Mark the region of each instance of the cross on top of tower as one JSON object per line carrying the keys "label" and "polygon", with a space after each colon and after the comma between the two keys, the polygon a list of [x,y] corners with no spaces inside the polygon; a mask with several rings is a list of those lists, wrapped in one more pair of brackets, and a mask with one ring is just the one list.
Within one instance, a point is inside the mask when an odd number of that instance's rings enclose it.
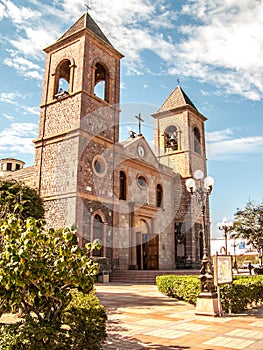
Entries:
{"label": "cross on top of tower", "polygon": [[141,129],[141,122],[145,122],[144,121],[141,117],[141,116],[140,112],[138,116],[136,116],[134,117],[138,119],[138,123],[139,123],[138,127],[139,133],[138,131],[138,136],[142,136]]}
{"label": "cross on top of tower", "polygon": [[86,2],[85,4],[87,14],[91,8],[91,6],[90,2]]}

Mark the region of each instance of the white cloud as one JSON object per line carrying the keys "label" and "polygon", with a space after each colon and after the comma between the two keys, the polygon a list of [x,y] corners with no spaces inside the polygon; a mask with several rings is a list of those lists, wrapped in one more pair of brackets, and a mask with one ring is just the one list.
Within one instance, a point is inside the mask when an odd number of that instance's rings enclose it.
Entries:
{"label": "white cloud", "polygon": [[17,92],[4,92],[0,93],[0,101],[13,104],[17,104],[17,103],[16,99],[21,97],[21,94]]}
{"label": "white cloud", "polygon": [[0,93],[0,101],[12,104],[16,106],[17,110],[22,111],[23,111],[23,114],[38,115],[39,115],[39,108],[35,106],[28,106],[21,103],[21,99],[26,99],[27,95],[23,95],[18,92],[4,92]]}
{"label": "white cloud", "polygon": [[32,78],[36,79],[41,80],[43,79],[43,75],[39,73],[42,71],[42,70],[39,65],[20,56],[16,56],[18,57],[13,57],[4,59],[3,63],[8,66],[16,69],[17,72],[21,75],[27,78]]}
{"label": "white cloud", "polygon": [[226,129],[224,130],[209,132],[206,135],[206,141],[209,143],[216,142],[228,139],[233,135],[233,131],[230,129]]}
{"label": "white cloud", "polygon": [[15,40],[10,40],[10,43],[21,53],[22,53],[27,56],[33,56],[34,58],[38,57],[42,55],[42,49],[49,45],[50,43],[54,42],[57,38],[53,33],[46,29],[40,28],[26,28],[25,31],[25,36],[20,36]]}
{"label": "white cloud", "polygon": [[4,5],[0,3],[0,20],[4,17],[5,13],[4,11],[5,9]]}
{"label": "white cloud", "polygon": [[225,129],[225,130],[210,132],[206,134],[208,159],[211,160],[240,160],[247,156],[263,154],[263,136],[258,136],[236,137],[234,134],[233,130]]}
{"label": "white cloud", "polygon": [[37,124],[29,123],[11,123],[9,127],[5,129],[0,132],[0,151],[7,151],[10,153],[14,152],[19,153],[34,154],[34,147],[32,142],[32,138],[37,136],[37,132],[38,126]]}
{"label": "white cloud", "polygon": [[30,114],[39,115],[39,108],[37,107],[32,107],[23,105],[23,106],[20,107],[25,111],[26,114]]}
{"label": "white cloud", "polygon": [[8,114],[4,113],[3,112],[3,117],[9,120],[13,120],[14,118],[15,117]]}
{"label": "white cloud", "polygon": [[28,20],[31,19],[37,18],[41,16],[41,12],[37,11],[33,11],[31,8],[23,7],[25,6],[20,7],[16,6],[12,1],[6,0],[4,4],[5,4],[5,8],[4,6],[0,4],[2,8],[3,17],[5,16],[11,18],[14,23],[19,24],[23,23]]}
{"label": "white cloud", "polygon": [[[210,81],[220,87],[224,86],[226,93],[235,93],[243,96],[249,99],[258,100],[263,96],[263,62],[259,59],[263,54],[262,30],[263,22],[263,2],[256,0],[234,0],[224,1],[216,0],[212,2],[208,0],[189,0],[187,5],[183,6],[182,14],[198,18],[199,22],[195,21],[189,25],[180,27],[181,32],[185,37],[184,41],[179,44],[178,51],[181,62],[184,68],[190,67],[186,74],[203,80]],[[175,67],[174,72],[179,72]]]}

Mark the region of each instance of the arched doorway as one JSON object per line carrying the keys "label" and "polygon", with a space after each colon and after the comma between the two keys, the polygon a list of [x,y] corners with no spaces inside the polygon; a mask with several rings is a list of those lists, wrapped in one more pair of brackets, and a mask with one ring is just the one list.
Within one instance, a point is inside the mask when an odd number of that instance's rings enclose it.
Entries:
{"label": "arched doorway", "polygon": [[102,246],[100,250],[95,249],[95,250],[92,251],[92,256],[101,257],[105,256],[104,255],[104,226],[103,221],[100,215],[98,214],[97,213],[94,217],[93,222],[93,240],[97,240],[96,239],[100,240]]}
{"label": "arched doorway", "polygon": [[137,265],[139,270],[158,270],[159,266],[159,236],[150,233],[149,228],[145,220],[141,219],[138,224],[136,228],[136,253]]}

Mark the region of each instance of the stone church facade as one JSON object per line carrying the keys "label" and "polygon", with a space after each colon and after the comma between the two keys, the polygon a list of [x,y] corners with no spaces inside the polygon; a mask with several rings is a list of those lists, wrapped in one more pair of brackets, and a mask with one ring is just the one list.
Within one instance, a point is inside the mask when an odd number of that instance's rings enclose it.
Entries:
{"label": "stone church facade", "polygon": [[[38,190],[45,203],[47,224],[54,227],[77,225],[80,246],[95,239],[101,239],[102,250],[93,252],[94,256],[105,257],[120,269],[157,270],[168,270],[178,268],[199,268],[202,256],[202,220],[200,207],[193,197],[186,191],[185,181],[192,176],[195,170],[202,170],[206,175],[206,157],[204,124],[206,119],[197,109],[179,85],[177,86],[160,107],[152,116],[154,120],[154,152],[141,132],[137,134],[132,132],[129,138],[123,141],[119,141],[120,111],[120,63],[123,55],[115,49],[87,12],[57,41],[45,49],[46,59],[40,115],[39,131],[37,139],[33,141],[35,146],[35,161],[34,166],[22,169],[10,172],[13,177],[25,181]],[[206,229],[209,233],[209,209],[206,215]],[[2,170],[6,170],[8,160],[2,160]],[[211,243],[208,235],[208,248]]]}

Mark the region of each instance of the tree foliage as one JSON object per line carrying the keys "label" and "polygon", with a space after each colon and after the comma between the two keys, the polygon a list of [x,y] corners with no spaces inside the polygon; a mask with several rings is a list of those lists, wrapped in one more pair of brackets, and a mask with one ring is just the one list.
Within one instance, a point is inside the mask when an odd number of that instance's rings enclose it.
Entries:
{"label": "tree foliage", "polygon": [[235,219],[234,224],[232,231],[236,232],[237,236],[243,238],[247,240],[248,244],[251,244],[260,254],[263,244],[263,203],[257,204],[251,203],[253,202],[248,202],[243,210],[238,209],[235,215]]}
{"label": "tree foliage", "polygon": [[79,248],[74,227],[57,230],[50,228],[46,228],[43,221],[32,218],[28,218],[25,223],[14,215],[10,215],[0,221],[0,234],[3,238],[0,248],[0,310],[9,307],[21,309],[25,315],[33,314],[37,317],[39,321],[44,321],[54,322],[61,317],[61,313],[67,306],[71,299],[71,290],[75,288],[82,292],[87,293],[91,291],[93,287],[95,277],[98,272],[98,265],[88,257],[91,250],[98,247],[97,243],[88,243],[85,248]]}
{"label": "tree foliage", "polygon": [[33,189],[16,180],[2,179],[0,182],[0,218],[5,217],[9,214],[15,214],[24,220],[29,217],[33,217],[39,219],[44,217],[44,209],[43,202],[36,190]]}

